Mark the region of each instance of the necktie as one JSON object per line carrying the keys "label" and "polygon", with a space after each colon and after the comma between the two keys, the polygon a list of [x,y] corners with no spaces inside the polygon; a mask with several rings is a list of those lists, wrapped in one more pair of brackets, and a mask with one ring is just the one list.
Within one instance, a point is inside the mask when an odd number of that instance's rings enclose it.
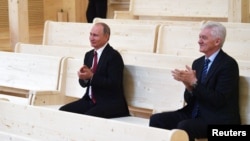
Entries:
{"label": "necktie", "polygon": [[94,51],[94,55],[93,59],[94,59],[92,68],[92,72],[95,73],[96,72],[97,64],[97,60],[98,60],[97,56],[97,52],[95,51]]}
{"label": "necktie", "polygon": [[202,74],[201,82],[204,83],[206,79],[207,75],[207,72],[208,66],[210,62],[210,60],[208,59],[206,59],[204,65],[203,69]]}
{"label": "necktie", "polygon": [[[98,65],[97,60],[98,60],[97,53],[98,52],[94,51],[93,64],[92,68],[92,72],[95,73],[97,68],[97,63]],[[94,96],[92,88],[91,89],[91,98],[94,104],[95,102],[96,104],[96,100]]]}
{"label": "necktie", "polygon": [[[207,75],[208,66],[210,62],[210,60],[208,59],[206,59],[204,64],[202,72],[201,83],[204,83],[206,79]],[[195,102],[194,107],[192,113],[192,118],[196,118],[198,116],[199,112],[199,106],[197,102]]]}

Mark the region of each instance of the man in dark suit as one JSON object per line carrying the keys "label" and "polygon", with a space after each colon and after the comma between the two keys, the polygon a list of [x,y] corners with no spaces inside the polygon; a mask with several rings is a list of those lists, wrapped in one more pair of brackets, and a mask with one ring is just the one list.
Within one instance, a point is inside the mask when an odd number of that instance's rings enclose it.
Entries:
{"label": "man in dark suit", "polygon": [[[176,69],[171,72],[175,80],[183,82],[186,88],[184,93],[184,97],[186,104],[184,107],[176,111],[158,113],[151,116],[149,126],[167,129],[183,129],[189,134],[189,141],[193,141],[197,138],[207,138],[207,126],[210,124],[240,124],[239,105],[239,69],[236,60],[231,57],[222,50],[222,48],[226,35],[226,28],[222,24],[215,22],[206,22],[203,26],[199,35],[199,51],[205,54],[205,55],[193,61],[192,68],[186,65],[186,70],[182,70]],[[204,68],[206,58],[210,60],[207,66]]]}
{"label": "man in dark suit", "polygon": [[[94,49],[89,51],[85,55],[84,61],[84,65],[80,69],[78,73],[79,82],[82,87],[87,87],[86,93],[84,95],[81,99],[65,105],[60,108],[60,110],[89,115],[94,116],[106,118],[112,118],[124,116],[128,116],[129,112],[127,104],[124,96],[123,83],[123,75],[124,63],[122,58],[120,54],[110,46],[108,42],[110,37],[110,29],[108,25],[104,23],[97,23],[93,25],[90,33],[90,37],[89,37],[91,45]],[[97,66],[94,71],[94,67],[95,61],[94,52],[97,52]]]}
{"label": "man in dark suit", "polygon": [[102,18],[106,18],[107,14],[107,10],[108,8],[107,1],[109,0],[89,0],[88,3],[88,5],[86,13],[87,21],[88,23],[92,23],[94,18],[97,17]]}

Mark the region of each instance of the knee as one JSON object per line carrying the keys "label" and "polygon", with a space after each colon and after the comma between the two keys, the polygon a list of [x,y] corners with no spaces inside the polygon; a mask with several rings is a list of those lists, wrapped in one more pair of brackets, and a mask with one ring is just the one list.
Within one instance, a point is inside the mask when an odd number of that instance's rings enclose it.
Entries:
{"label": "knee", "polygon": [[179,122],[177,126],[178,129],[188,130],[188,129],[192,128],[192,124],[189,124],[191,123],[186,120],[182,120],[184,121]]}
{"label": "knee", "polygon": [[159,118],[157,114],[153,115],[152,115],[149,120],[149,126],[156,127],[160,126],[158,124]]}

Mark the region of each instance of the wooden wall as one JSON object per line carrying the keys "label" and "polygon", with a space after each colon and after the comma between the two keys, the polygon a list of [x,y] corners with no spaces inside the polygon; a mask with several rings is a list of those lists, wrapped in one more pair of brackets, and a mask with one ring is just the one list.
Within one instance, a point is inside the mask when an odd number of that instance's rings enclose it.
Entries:
{"label": "wooden wall", "polygon": [[0,12],[1,10],[0,15],[0,50],[9,50],[10,43],[9,38],[9,27],[8,29],[9,25],[8,10],[8,0],[0,0]]}
{"label": "wooden wall", "polygon": [[[89,0],[28,0],[28,12],[29,36],[29,43],[35,43],[40,44],[42,41],[42,37],[44,22],[47,20],[57,21],[58,19],[58,14],[62,9],[67,15],[67,21],[74,22],[86,22],[86,12],[88,1]],[[12,48],[10,42],[9,23],[9,19],[8,0],[0,0],[0,36],[0,51],[13,51],[13,46]],[[108,12],[107,17],[109,18],[113,18],[113,11],[118,10],[129,10],[129,1],[131,0],[109,0],[108,3]]]}

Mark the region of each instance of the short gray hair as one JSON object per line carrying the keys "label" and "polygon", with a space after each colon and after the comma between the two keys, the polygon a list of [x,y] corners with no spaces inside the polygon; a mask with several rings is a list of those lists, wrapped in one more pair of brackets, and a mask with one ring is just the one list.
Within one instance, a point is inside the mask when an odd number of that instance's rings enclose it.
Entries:
{"label": "short gray hair", "polygon": [[201,28],[202,29],[211,29],[211,35],[215,38],[220,38],[221,40],[220,48],[221,47],[222,47],[225,41],[226,35],[226,30],[225,26],[218,22],[211,21],[207,21],[209,22],[204,23]]}
{"label": "short gray hair", "polygon": [[100,22],[94,24],[97,25],[101,25],[103,28],[103,33],[106,34],[110,35],[110,31],[111,33],[110,28],[106,23]]}

